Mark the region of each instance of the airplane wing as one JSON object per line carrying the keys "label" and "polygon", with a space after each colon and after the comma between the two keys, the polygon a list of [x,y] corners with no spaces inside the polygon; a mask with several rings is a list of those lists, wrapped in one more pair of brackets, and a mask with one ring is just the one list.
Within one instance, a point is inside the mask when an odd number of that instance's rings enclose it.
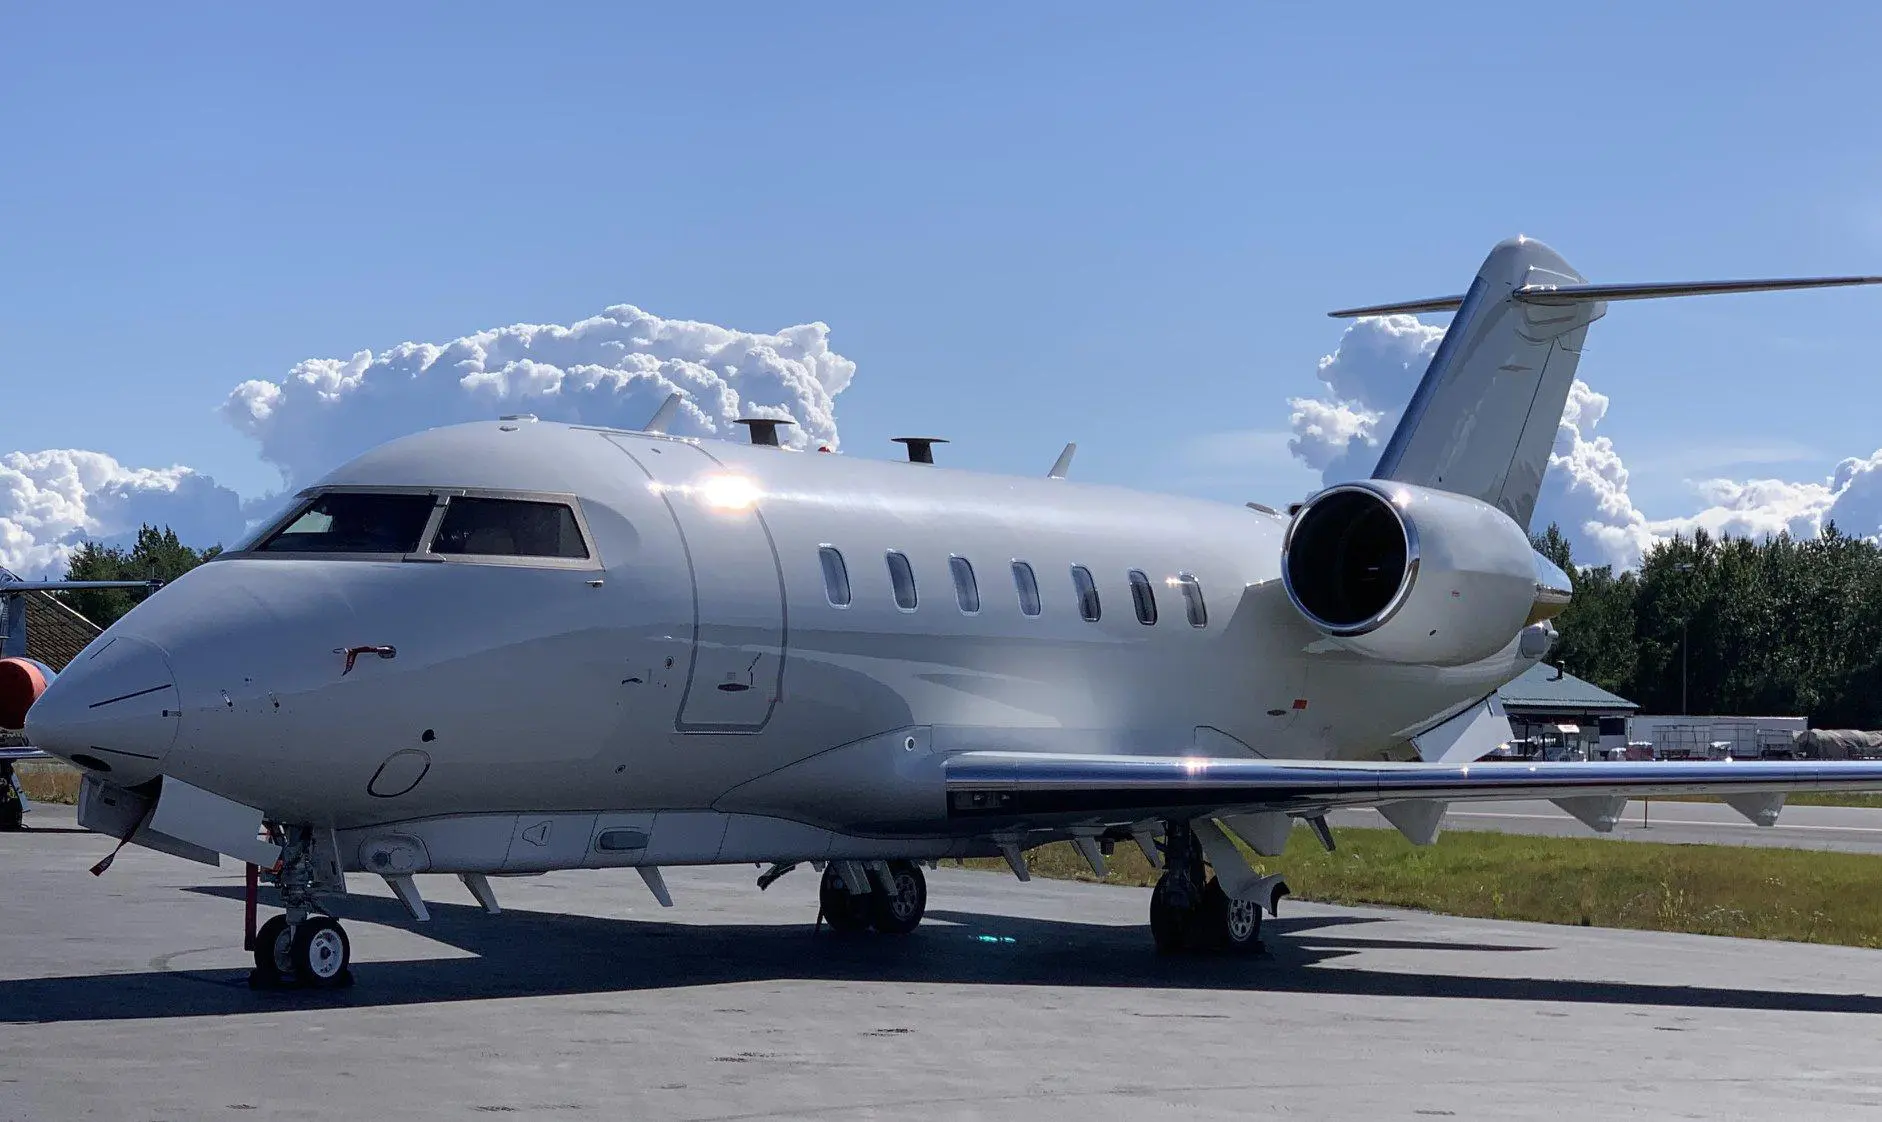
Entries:
{"label": "airplane wing", "polygon": [[26,760],[47,759],[51,758],[46,752],[30,746],[8,746],[0,748],[0,761],[10,762]]}
{"label": "airplane wing", "polygon": [[1267,811],[1312,818],[1332,809],[1422,802],[1551,799],[1597,830],[1609,828],[1627,797],[1704,794],[1720,796],[1760,826],[1773,824],[1784,794],[1797,791],[1882,791],[1882,762],[1822,761],[1687,761],[1400,763],[1292,761],[1258,759],[972,751],[951,756],[944,765],[950,816],[1041,827],[1125,823],[1156,817],[1199,817]]}

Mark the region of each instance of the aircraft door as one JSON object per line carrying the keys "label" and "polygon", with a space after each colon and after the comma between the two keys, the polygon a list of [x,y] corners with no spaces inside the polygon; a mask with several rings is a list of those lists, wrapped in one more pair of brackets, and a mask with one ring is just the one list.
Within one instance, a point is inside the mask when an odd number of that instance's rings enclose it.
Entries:
{"label": "aircraft door", "polygon": [[681,732],[756,732],[767,723],[781,692],[786,624],[782,581],[774,544],[750,485],[697,445],[676,441],[617,443],[655,484],[682,537],[688,557],[694,608],[691,663],[676,725]]}

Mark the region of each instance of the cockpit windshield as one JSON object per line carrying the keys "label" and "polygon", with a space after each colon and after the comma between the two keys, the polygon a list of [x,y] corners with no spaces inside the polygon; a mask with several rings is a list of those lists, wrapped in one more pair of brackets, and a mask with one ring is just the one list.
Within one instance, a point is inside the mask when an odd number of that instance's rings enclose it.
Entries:
{"label": "cockpit windshield", "polygon": [[429,550],[442,554],[583,559],[589,556],[571,507],[564,503],[467,496],[452,497]]}
{"label": "cockpit windshield", "polygon": [[436,501],[431,494],[330,492],[320,495],[284,526],[252,548],[262,552],[320,553],[371,553],[408,554],[416,552]]}

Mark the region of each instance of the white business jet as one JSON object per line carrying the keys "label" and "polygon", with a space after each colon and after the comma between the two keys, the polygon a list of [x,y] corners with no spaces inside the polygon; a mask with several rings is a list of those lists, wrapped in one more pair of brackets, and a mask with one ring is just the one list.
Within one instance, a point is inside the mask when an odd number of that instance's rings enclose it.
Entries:
{"label": "white business jet", "polygon": [[1372,479],[1329,487],[1283,513],[1069,481],[1067,453],[1047,476],[1018,479],[933,466],[930,439],[911,439],[906,463],[794,452],[779,445],[776,420],[751,419],[748,445],[667,435],[675,398],[641,432],[547,423],[524,416],[430,430],[372,449],[307,489],[281,518],[151,597],[94,641],[31,705],[28,739],[85,770],[79,821],[114,838],[213,864],[221,854],[259,867],[287,909],[254,934],[257,984],[349,982],[347,934],[321,907],[357,874],[382,876],[416,921],[428,917],[415,874],[456,874],[487,911],[498,911],[489,878],[579,868],[634,867],[665,906],[664,865],[757,863],[761,888],[802,862],[821,870],[821,917],[839,931],[909,932],[925,912],[923,865],[944,857],[1003,856],[1023,881],[1028,848],[1069,839],[1099,873],[1116,843],[1135,843],[1164,870],[1149,902],[1155,947],[1249,949],[1286,888],[1243,856],[1279,853],[1298,819],[1330,847],[1329,809],[1373,805],[1414,842],[1431,843],[1449,801],[1548,797],[1596,830],[1611,829],[1626,795],[1712,793],[1767,825],[1790,790],[1882,790],[1882,765],[1859,763],[1474,763],[1510,735],[1492,693],[1547,654],[1570,581],[1533,550],[1526,532],[1587,329],[1611,300],[1880,282],[1876,277],[1649,285],[1590,285],[1541,242],[1519,238],[1497,245],[1464,295],[1333,314],[1456,313]]}

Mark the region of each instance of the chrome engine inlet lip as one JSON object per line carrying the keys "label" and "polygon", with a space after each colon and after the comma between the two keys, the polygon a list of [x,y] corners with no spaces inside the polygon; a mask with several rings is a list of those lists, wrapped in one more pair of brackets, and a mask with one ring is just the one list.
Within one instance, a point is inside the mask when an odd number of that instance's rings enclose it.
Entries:
{"label": "chrome engine inlet lip", "polygon": [[[1330,636],[1348,638],[1366,635],[1389,623],[1406,603],[1415,585],[1420,565],[1420,547],[1416,527],[1404,514],[1402,498],[1406,493],[1390,481],[1364,480],[1334,485],[1312,496],[1300,507],[1284,534],[1281,553],[1282,583],[1290,602],[1311,625]],[[1291,569],[1291,554],[1296,531],[1316,506],[1331,496],[1349,493],[1363,494],[1384,504],[1394,517],[1405,543],[1405,560],[1397,590],[1385,606],[1366,619],[1350,624],[1336,624],[1323,619],[1305,605],[1295,590]]]}

